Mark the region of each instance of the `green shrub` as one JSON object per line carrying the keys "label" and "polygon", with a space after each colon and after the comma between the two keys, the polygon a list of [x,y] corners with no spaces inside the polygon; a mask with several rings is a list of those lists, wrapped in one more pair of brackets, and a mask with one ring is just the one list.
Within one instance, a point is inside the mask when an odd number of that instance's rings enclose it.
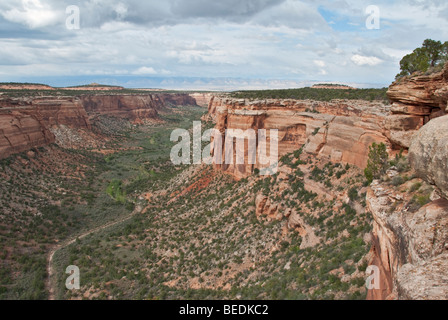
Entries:
{"label": "green shrub", "polygon": [[415,192],[419,190],[422,186],[422,183],[418,182],[411,186],[410,191],[411,192]]}
{"label": "green shrub", "polygon": [[402,185],[405,181],[405,179],[404,178],[400,176],[397,176],[393,178],[391,182],[393,186],[398,186]]}
{"label": "green shrub", "polygon": [[110,195],[113,199],[120,203],[125,204],[126,202],[126,192],[124,191],[122,181],[117,179],[113,179],[110,183],[106,190],[106,193]]}
{"label": "green shrub", "polygon": [[387,146],[383,143],[378,144],[374,143],[369,147],[369,154],[368,163],[366,168],[364,172],[367,180],[370,184],[374,179],[379,179],[383,175],[384,175],[388,168],[388,155],[386,147]]}
{"label": "green shrub", "polygon": [[430,202],[430,195],[428,194],[426,195],[421,195],[417,197],[417,202],[420,206],[424,206]]}
{"label": "green shrub", "polygon": [[359,198],[358,189],[357,187],[353,187],[349,190],[348,195],[351,201],[355,201]]}

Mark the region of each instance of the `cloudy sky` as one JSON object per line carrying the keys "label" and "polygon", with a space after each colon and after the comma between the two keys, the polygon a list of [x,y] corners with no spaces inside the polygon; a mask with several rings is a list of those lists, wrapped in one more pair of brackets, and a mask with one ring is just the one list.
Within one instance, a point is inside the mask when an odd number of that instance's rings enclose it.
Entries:
{"label": "cloudy sky", "polygon": [[[302,0],[164,0],[0,0],[0,81],[42,82],[57,86],[75,85],[96,82],[134,87],[152,87],[196,89],[276,88],[305,86],[317,82],[338,82],[364,87],[388,86],[399,71],[399,60],[420,45],[427,38],[448,41],[448,2],[444,0],[400,0],[394,1],[372,0],[328,0],[320,1]],[[369,18],[372,12],[365,10],[372,4],[379,9],[379,20]],[[76,13],[70,5],[79,8],[79,30],[76,26]],[[380,29],[372,29],[378,20]]]}

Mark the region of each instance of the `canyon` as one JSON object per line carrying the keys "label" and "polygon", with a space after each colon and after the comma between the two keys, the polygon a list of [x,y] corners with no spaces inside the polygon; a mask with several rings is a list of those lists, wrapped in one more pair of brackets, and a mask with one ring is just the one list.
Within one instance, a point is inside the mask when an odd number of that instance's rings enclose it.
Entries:
{"label": "canyon", "polygon": [[[352,101],[334,101],[328,102],[289,100],[272,100],[254,101],[223,98],[215,98],[210,102],[208,118],[216,122],[216,127],[222,134],[223,142],[225,138],[226,129],[256,130],[263,129],[275,129],[279,130],[278,144],[280,157],[292,152],[302,147],[309,154],[338,163],[349,163],[364,169],[367,163],[369,147],[373,142],[390,144],[386,135],[385,122],[390,107],[380,102]],[[231,174],[238,179],[244,178],[251,174],[255,168],[262,169],[263,165],[258,163],[254,166],[248,165],[216,165],[221,170]],[[268,138],[267,146],[269,150],[270,143]],[[247,148],[244,152],[247,158]]]}
{"label": "canyon", "polygon": [[196,105],[196,101],[187,94],[162,94],[97,94],[76,96],[42,97],[29,97],[19,98],[4,96],[0,96],[0,159],[34,148],[41,147],[55,142],[55,137],[51,130],[62,126],[90,131],[91,123],[96,117],[104,115],[126,119],[136,124],[142,124],[149,120],[156,120],[159,111],[174,105]]}
{"label": "canyon", "polygon": [[[278,298],[275,283],[284,279],[271,276],[286,274],[292,283],[281,297],[296,297],[301,287],[307,293],[302,297],[360,297],[364,292],[364,265],[377,266],[380,272],[380,288],[366,291],[368,299],[447,299],[448,215],[448,151],[446,134],[448,119],[448,63],[441,73],[404,78],[393,83],[388,90],[389,104],[380,101],[348,100],[319,101],[284,99],[237,99],[225,94],[195,93],[111,93],[99,92],[90,94],[16,97],[0,94],[0,157],[6,178],[12,187],[14,178],[27,180],[40,166],[38,158],[47,161],[45,151],[67,160],[59,161],[68,180],[63,189],[57,177],[48,176],[48,193],[54,204],[66,209],[69,203],[66,194],[77,177],[71,177],[70,170],[77,165],[69,161],[95,162],[89,186],[90,198],[84,186],[70,194],[72,211],[87,209],[74,208],[84,199],[88,205],[98,196],[98,207],[115,212],[119,218],[123,213],[118,199],[102,199],[113,184],[109,177],[113,175],[136,200],[133,204],[125,200],[121,205],[142,210],[142,214],[130,220],[129,237],[117,231],[112,237],[116,242],[106,244],[112,252],[137,248],[149,261],[141,261],[149,273],[164,274],[163,278],[150,293],[162,297],[166,288],[211,289],[218,296],[244,284],[249,293],[243,297],[263,297]],[[197,117],[211,122],[224,138],[228,129],[278,130],[280,167],[277,175],[264,179],[255,174],[264,164],[192,166],[176,175],[176,170],[159,158],[160,150],[169,147],[164,141],[172,127],[154,129],[153,125],[163,123],[162,114],[169,113],[174,127],[183,121],[182,106],[204,106],[188,119]],[[97,132],[104,117],[122,118],[128,136],[136,135],[140,138],[138,147],[128,140],[122,149],[116,142],[108,144],[112,151],[110,156],[60,149],[65,136],[77,131],[87,135]],[[385,143],[391,161],[395,161],[383,177],[368,185],[362,173],[369,160],[369,147],[374,143]],[[140,282],[153,281],[139,276],[140,268],[122,276],[123,265],[116,265],[119,284],[132,283],[138,276]],[[112,281],[99,288],[84,288],[84,297],[98,297]],[[96,270],[94,259],[84,259],[81,254],[79,263],[92,264],[91,269]],[[278,263],[270,263],[268,257],[279,251]],[[15,199],[18,204],[16,212],[25,212],[22,201]],[[96,217],[103,217],[103,211],[92,209]],[[168,262],[179,274],[167,272]],[[38,201],[41,197],[29,196],[28,202]],[[27,152],[10,161],[6,157]],[[92,178],[99,173],[104,175],[101,180]],[[167,240],[155,244],[154,237]],[[82,172],[91,166],[85,165],[76,172]],[[38,214],[40,209],[32,207],[32,214]],[[173,297],[184,297],[180,290]],[[88,243],[89,250],[99,244]],[[152,130],[149,139],[145,130]],[[209,246],[200,246],[205,239]],[[42,152],[34,149],[46,146]],[[91,146],[84,141],[84,149]],[[248,150],[243,150],[247,161]],[[91,140],[100,140],[100,134]]]}
{"label": "canyon", "polygon": [[[421,128],[431,120],[448,114],[448,63],[442,71],[431,75],[419,75],[397,81],[390,86],[387,94],[391,103],[387,104],[378,101],[370,102],[362,100],[333,100],[329,102],[306,100],[271,99],[260,100],[236,99],[225,97],[212,97],[208,107],[209,111],[204,120],[214,120],[224,142],[226,129],[256,130],[263,129],[279,129],[279,153],[280,157],[294,151],[303,146],[306,153],[336,162],[352,164],[365,169],[370,144],[375,143],[385,143],[391,156],[401,150],[408,151],[412,138]],[[219,169],[231,174],[238,179],[246,177],[252,173],[255,168],[261,169],[262,165],[258,163],[254,166],[218,165]]]}
{"label": "canyon", "polygon": [[[446,232],[448,217],[448,179],[447,172],[448,154],[446,134],[448,119],[448,68],[447,63],[442,72],[429,75],[416,75],[398,80],[391,85],[387,93],[391,103],[387,105],[378,102],[354,101],[335,101],[327,102],[284,100],[254,100],[215,98],[211,100],[206,118],[214,121],[223,138],[227,129],[279,129],[279,157],[284,156],[302,147],[304,152],[324,161],[352,164],[362,169],[366,167],[370,144],[374,143],[385,143],[390,156],[409,153],[411,167],[416,177],[406,184],[407,188],[398,188],[377,180],[368,189],[366,199],[368,209],[374,218],[370,264],[378,266],[380,273],[380,289],[369,290],[368,299],[376,300],[389,299],[448,299],[447,279],[443,276],[448,270],[446,261],[448,246],[448,236]],[[217,169],[239,179],[244,179],[263,166],[258,163],[254,165],[216,165]],[[416,201],[428,196],[428,203],[423,202],[421,208],[410,210],[410,205]],[[268,198],[262,196],[257,202],[257,208],[265,204]],[[276,216],[277,210],[268,208],[269,214]],[[397,171],[391,170],[391,178],[399,176]],[[247,160],[248,151],[246,146],[244,151]],[[427,187],[417,188],[421,183]]]}

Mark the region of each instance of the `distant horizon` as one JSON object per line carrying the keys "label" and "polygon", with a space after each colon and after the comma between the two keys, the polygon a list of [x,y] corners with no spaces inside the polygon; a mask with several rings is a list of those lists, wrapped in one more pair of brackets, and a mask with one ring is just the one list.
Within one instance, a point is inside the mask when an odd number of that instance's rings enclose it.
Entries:
{"label": "distant horizon", "polygon": [[274,90],[293,89],[311,87],[318,84],[332,84],[348,86],[358,89],[377,89],[389,87],[392,82],[388,84],[374,83],[356,83],[326,80],[319,80],[299,81],[288,79],[252,79],[230,78],[207,78],[185,77],[163,77],[141,78],[127,78],[120,81],[120,77],[112,77],[108,79],[103,76],[100,77],[91,76],[87,77],[63,77],[63,79],[56,77],[54,79],[48,78],[44,79],[40,78],[30,79],[17,79],[10,81],[0,81],[0,84],[7,84],[11,83],[22,84],[46,85],[55,88],[63,88],[84,86],[88,86],[94,83],[101,85],[122,87],[126,89],[139,89],[189,91],[211,91],[220,92],[244,90]]}

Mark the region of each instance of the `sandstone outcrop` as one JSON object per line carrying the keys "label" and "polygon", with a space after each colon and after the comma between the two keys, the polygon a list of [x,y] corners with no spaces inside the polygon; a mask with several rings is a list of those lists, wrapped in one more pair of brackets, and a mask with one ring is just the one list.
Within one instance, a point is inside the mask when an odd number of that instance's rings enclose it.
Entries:
{"label": "sandstone outcrop", "polygon": [[207,108],[208,107],[213,96],[213,94],[209,93],[194,93],[189,95],[195,100],[197,105],[203,107]]}
{"label": "sandstone outcrop", "polygon": [[40,147],[55,142],[55,137],[36,117],[19,112],[11,111],[7,111],[0,109],[0,159],[5,158],[13,154],[23,152],[34,147]]}
{"label": "sandstone outcrop", "polygon": [[[264,129],[279,129],[279,157],[299,149],[303,146],[305,151],[312,155],[329,159],[335,162],[342,162],[356,165],[362,168],[366,166],[369,147],[373,142],[388,144],[388,140],[384,133],[385,120],[388,113],[388,106],[378,102],[352,101],[317,102],[306,100],[272,100],[254,101],[220,98],[213,98],[209,106],[209,117],[216,122],[216,128],[224,135],[227,129],[255,130]],[[243,178],[251,174],[254,168],[262,169],[263,165],[258,162],[253,166],[247,160],[245,165],[217,165],[220,169],[231,174],[237,178]],[[268,151],[271,144],[268,139],[267,146]],[[245,150],[246,161],[248,156],[247,150]]]}
{"label": "sandstone outcrop", "polygon": [[437,73],[430,75],[421,75],[401,79],[393,83],[388,90],[388,96],[392,103],[391,111],[393,116],[389,117],[386,126],[388,138],[395,144],[396,148],[409,148],[413,135],[424,125],[432,119],[447,114],[448,100],[448,62],[442,72]]}
{"label": "sandstone outcrop", "polygon": [[47,98],[6,98],[0,99],[0,158],[4,158],[16,153],[22,152],[30,149],[34,147],[40,147],[55,142],[55,137],[49,129],[54,126],[65,125],[83,129],[90,129],[88,116],[79,99],[73,98],[61,98],[49,97]]}
{"label": "sandstone outcrop", "polygon": [[[391,299],[448,299],[448,280],[446,273],[448,269],[448,261],[446,257],[448,249],[448,200],[440,199],[424,206],[415,212],[410,212],[406,206],[401,202],[404,196],[393,189],[383,185],[376,181],[372,185],[367,194],[367,205],[374,218],[373,241],[373,258],[368,264],[378,266],[380,273],[380,289],[369,290],[368,299],[376,300]],[[397,206],[395,210],[390,208]]]}
{"label": "sandstone outcrop", "polygon": [[96,114],[105,114],[116,117],[126,118],[134,122],[141,122],[142,119],[150,118],[154,118],[158,115],[157,110],[162,108],[164,106],[161,97],[150,95],[85,95],[80,98],[87,113],[91,115]]}
{"label": "sandstone outcrop", "polygon": [[[198,105],[196,98],[192,95],[179,93],[177,94],[160,94],[156,96],[161,99],[162,103],[162,107],[179,106],[194,106]],[[158,103],[157,106],[161,106]]]}
{"label": "sandstone outcrop", "polygon": [[432,120],[421,129],[415,136],[411,144],[409,152],[409,158],[413,167],[421,178],[438,187],[441,192],[441,195],[448,199],[448,115]]}
{"label": "sandstone outcrop", "polygon": [[410,198],[413,194],[408,192],[408,187],[404,188],[401,193],[390,186],[381,185],[378,181],[374,182],[367,194],[367,205],[374,218],[374,227],[373,231],[374,243],[373,250],[374,258],[371,264],[379,266],[381,271],[381,280],[382,290],[369,290],[369,298],[374,299],[396,298],[401,299],[448,299],[448,198],[447,168],[448,164],[448,115],[432,120],[423,127],[413,138],[409,152],[409,158],[411,165],[419,177],[430,185],[434,186],[438,192],[432,194],[430,203],[415,211],[409,209]]}
{"label": "sandstone outcrop", "polygon": [[136,123],[142,123],[146,119],[155,119],[158,115],[158,111],[171,106],[197,105],[195,99],[186,94],[159,94],[155,95],[151,94],[143,94],[139,95],[133,94],[131,95],[84,95],[80,97],[82,104],[89,115],[96,114],[103,114],[116,117],[125,118]]}

